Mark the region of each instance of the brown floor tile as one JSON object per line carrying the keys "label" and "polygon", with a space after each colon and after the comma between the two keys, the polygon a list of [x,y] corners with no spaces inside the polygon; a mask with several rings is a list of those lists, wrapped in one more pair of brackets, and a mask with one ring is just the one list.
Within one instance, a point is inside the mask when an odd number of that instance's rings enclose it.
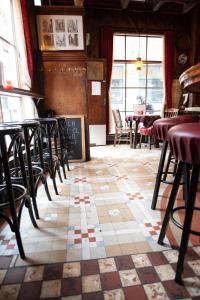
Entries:
{"label": "brown floor tile", "polygon": [[116,267],[117,265],[117,270],[123,270],[135,268],[134,267],[133,261],[130,255],[125,255],[127,256],[121,256],[115,257]]}
{"label": "brown floor tile", "polygon": [[154,268],[152,267],[147,267],[143,268],[138,268],[137,271],[139,277],[142,284],[151,283],[160,281],[160,280]]}
{"label": "brown floor tile", "polygon": [[6,274],[4,279],[3,284],[7,284],[20,283],[23,281],[26,269],[27,268],[11,268],[13,269],[8,269],[7,273]]}
{"label": "brown floor tile", "polygon": [[55,263],[57,264],[53,264],[45,265],[44,268],[43,280],[51,280],[58,279],[62,278],[63,267],[63,263]]}
{"label": "brown floor tile", "polygon": [[92,260],[90,261],[81,261],[81,275],[89,275],[98,274],[100,272],[99,267],[98,261],[96,260]]}
{"label": "brown floor tile", "polygon": [[0,256],[0,269],[9,268],[10,264],[12,260],[13,256]]}
{"label": "brown floor tile", "polygon": [[121,287],[121,283],[120,278],[118,272],[110,272],[108,273],[100,274],[102,289],[103,290],[107,290],[120,288]]}
{"label": "brown floor tile", "polygon": [[171,300],[187,298],[191,297],[185,288],[185,287],[175,283],[175,281],[166,281],[162,283],[170,299]]}
{"label": "brown floor tile", "polygon": [[155,265],[160,265],[167,264],[168,262],[168,261],[165,256],[164,256],[162,252],[151,252],[153,253],[149,253],[147,254],[152,264],[152,265],[157,266]]}
{"label": "brown floor tile", "polygon": [[[185,261],[184,264],[184,269],[182,274],[182,278],[192,277],[196,276],[192,269],[190,267]],[[171,265],[175,272],[176,273],[177,264],[176,263],[172,263]]]}
{"label": "brown floor tile", "polygon": [[187,253],[185,257],[185,261],[196,260],[194,259],[199,259],[199,257],[197,253],[190,247],[187,249]]}
{"label": "brown floor tile", "polygon": [[72,277],[70,278],[62,279],[61,284],[61,293],[62,297],[72,295],[77,295],[81,294],[81,278],[79,277]]}
{"label": "brown floor tile", "polygon": [[102,292],[96,292],[94,293],[87,293],[82,295],[82,300],[104,300],[104,297]]}
{"label": "brown floor tile", "polygon": [[41,286],[42,282],[31,282],[29,283],[23,283],[19,292],[18,300],[32,300],[39,299],[40,297]]}
{"label": "brown floor tile", "polygon": [[144,290],[143,287],[139,286],[132,286],[134,287],[130,286],[132,287],[126,287],[125,286],[124,291],[126,298],[126,300],[131,300],[135,299],[142,300],[147,300],[147,298]]}

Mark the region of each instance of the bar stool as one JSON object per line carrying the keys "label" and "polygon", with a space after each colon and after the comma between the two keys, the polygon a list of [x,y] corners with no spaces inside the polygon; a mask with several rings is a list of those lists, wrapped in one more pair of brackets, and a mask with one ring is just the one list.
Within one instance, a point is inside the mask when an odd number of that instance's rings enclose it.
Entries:
{"label": "bar stool", "polygon": [[[60,181],[62,182],[61,174],[60,171],[59,166],[60,168],[60,163],[58,157],[54,154],[53,153],[53,143],[56,147],[56,140],[57,120],[54,118],[38,118],[33,120],[39,121],[41,128],[41,134],[43,153],[42,153],[44,165],[42,167],[45,171],[49,172],[51,178],[53,183],[54,189],[57,196],[58,192],[55,177],[56,179],[56,173],[57,171]],[[39,163],[39,156],[32,157],[32,161],[35,165]]]}
{"label": "bar stool", "polygon": [[[163,242],[170,217],[174,224],[183,230],[180,244],[178,261],[176,271],[175,281],[178,283],[182,283],[181,277],[183,270],[183,266],[189,238],[189,234],[194,234],[200,236],[200,231],[195,231],[191,229],[193,214],[194,210],[200,211],[200,207],[195,207],[195,201],[200,171],[200,123],[190,123],[188,124],[182,124],[175,126],[169,130],[168,134],[168,138],[170,146],[171,151],[176,159],[179,161],[177,170],[173,186],[166,211],[158,241],[159,244],[163,244]],[[184,167],[188,168],[189,166],[191,169],[191,173],[187,172],[188,191],[185,204],[186,205],[174,208],[174,204],[179,186],[182,174]],[[181,210],[185,210],[185,218],[182,226],[174,217],[174,213]]]}
{"label": "bar stool", "polygon": [[[0,169],[1,173],[0,182],[0,216],[9,224],[11,231],[15,233],[17,243],[20,255],[24,260],[25,256],[20,231],[20,224],[22,211],[24,204],[28,209],[29,213],[33,226],[37,227],[34,217],[31,204],[30,198],[27,192],[27,183],[25,167],[23,157],[23,149],[22,145],[23,141],[22,136],[22,128],[19,126],[12,126],[8,127],[4,126],[0,126]],[[14,156],[18,159],[20,163],[20,167],[23,180],[23,186],[18,184],[14,184],[11,179],[10,168],[10,164],[13,163]],[[8,206],[10,210],[10,216],[7,216],[2,210]],[[19,204],[18,213],[16,207],[16,202],[20,203]]]}
{"label": "bar stool", "polygon": [[200,121],[198,116],[190,115],[181,115],[176,117],[168,118],[164,118],[156,120],[153,124],[153,125],[155,132],[156,139],[164,141],[163,142],[163,144],[159,163],[154,190],[151,208],[152,209],[154,210],[156,208],[157,200],[161,182],[163,182],[162,178],[165,161],[167,149],[168,149],[168,130],[172,127],[179,124],[184,123],[189,123],[196,122]]}
{"label": "bar stool", "polygon": [[67,127],[66,123],[66,119],[63,117],[55,117],[58,122],[58,126],[57,135],[58,144],[55,148],[56,155],[59,157],[61,166],[62,166],[64,177],[66,180],[65,163],[67,166],[68,171],[70,171],[68,157],[68,142],[66,129]]}
{"label": "bar stool", "polygon": [[[39,121],[25,121],[21,122],[11,122],[5,124],[12,125],[22,126],[24,137],[24,141],[26,153],[25,157],[26,159],[25,164],[25,168],[28,181],[28,187],[29,193],[31,197],[36,218],[39,219],[39,215],[36,198],[38,186],[41,181],[45,187],[45,191],[49,201],[52,201],[47,184],[46,175],[42,167],[37,166],[32,163],[32,151],[37,152],[39,156],[41,166],[43,165],[42,146],[41,140],[40,125]],[[12,181],[16,181],[21,182],[21,174],[17,171],[21,170],[16,166],[10,170],[12,178]],[[30,149],[34,146],[34,149]]]}

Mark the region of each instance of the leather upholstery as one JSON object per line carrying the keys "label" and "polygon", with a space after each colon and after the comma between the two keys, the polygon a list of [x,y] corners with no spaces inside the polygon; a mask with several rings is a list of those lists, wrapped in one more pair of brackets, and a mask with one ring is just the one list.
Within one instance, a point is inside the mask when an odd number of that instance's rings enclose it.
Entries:
{"label": "leather upholstery", "polygon": [[140,128],[140,134],[143,135],[152,136],[154,134],[154,130],[153,126],[147,128],[145,127]]}
{"label": "leather upholstery", "polygon": [[164,118],[154,121],[153,126],[155,131],[155,135],[157,139],[164,141],[168,139],[168,132],[170,128],[176,125],[183,123],[190,123],[197,122],[199,121],[199,117],[196,115],[182,115],[178,116],[170,118]]}
{"label": "leather upholstery", "polygon": [[175,159],[179,160],[185,163],[194,164],[200,164],[200,123],[186,123],[188,124],[183,124],[177,125],[170,129],[168,133],[168,138],[171,151]]}

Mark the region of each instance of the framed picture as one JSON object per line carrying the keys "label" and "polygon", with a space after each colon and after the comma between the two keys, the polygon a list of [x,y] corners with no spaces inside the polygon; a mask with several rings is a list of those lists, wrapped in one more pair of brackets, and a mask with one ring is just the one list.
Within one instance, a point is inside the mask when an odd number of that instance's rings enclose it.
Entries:
{"label": "framed picture", "polygon": [[41,51],[52,50],[56,51],[63,50],[84,50],[83,26],[83,20],[82,16],[78,15],[38,15],[37,18],[38,33],[39,47]]}

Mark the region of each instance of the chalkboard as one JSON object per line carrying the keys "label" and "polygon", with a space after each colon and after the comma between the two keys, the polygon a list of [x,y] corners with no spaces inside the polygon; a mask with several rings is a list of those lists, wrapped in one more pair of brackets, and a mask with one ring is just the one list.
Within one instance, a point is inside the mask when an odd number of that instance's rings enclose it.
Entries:
{"label": "chalkboard", "polygon": [[67,135],[68,143],[68,157],[69,161],[85,161],[85,133],[84,116],[82,115],[63,115],[61,116],[66,118],[67,130],[66,130],[68,137]]}

